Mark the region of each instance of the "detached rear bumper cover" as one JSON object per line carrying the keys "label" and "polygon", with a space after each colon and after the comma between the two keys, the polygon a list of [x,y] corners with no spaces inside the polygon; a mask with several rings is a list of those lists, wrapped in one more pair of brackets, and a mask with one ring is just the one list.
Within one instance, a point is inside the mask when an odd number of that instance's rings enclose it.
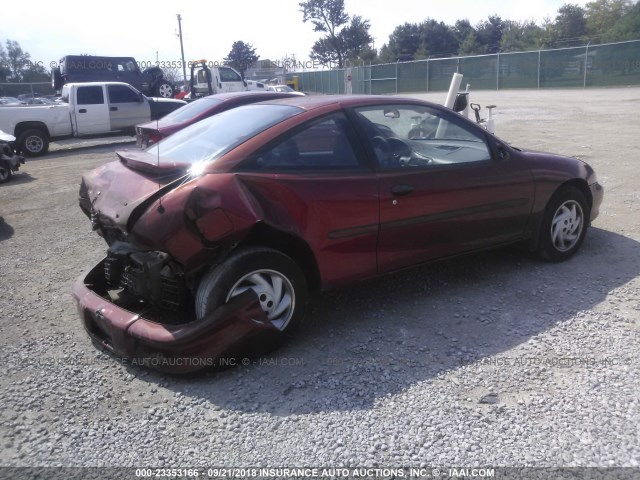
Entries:
{"label": "detached rear bumper cover", "polygon": [[277,338],[280,332],[268,320],[254,291],[248,290],[217,309],[205,319],[177,325],[166,325],[149,320],[118,306],[94,291],[95,286],[103,284],[104,259],[76,281],[73,292],[77,302],[81,321],[94,342],[103,348],[119,356],[165,371],[183,373],[200,370],[209,366],[234,364],[235,357],[246,349],[256,350],[259,345],[265,345]]}

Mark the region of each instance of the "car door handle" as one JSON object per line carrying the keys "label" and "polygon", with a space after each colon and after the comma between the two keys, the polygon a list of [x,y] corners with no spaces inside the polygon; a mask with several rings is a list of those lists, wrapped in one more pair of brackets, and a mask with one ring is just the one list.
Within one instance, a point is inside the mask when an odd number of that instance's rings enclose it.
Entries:
{"label": "car door handle", "polygon": [[110,107],[110,111],[117,111],[118,109],[118,107]]}
{"label": "car door handle", "polygon": [[85,109],[80,109],[79,108],[78,113],[85,113],[88,111]]}
{"label": "car door handle", "polygon": [[402,196],[407,195],[413,192],[413,187],[409,185],[403,184],[399,185],[397,185],[391,188],[391,191],[394,196]]}

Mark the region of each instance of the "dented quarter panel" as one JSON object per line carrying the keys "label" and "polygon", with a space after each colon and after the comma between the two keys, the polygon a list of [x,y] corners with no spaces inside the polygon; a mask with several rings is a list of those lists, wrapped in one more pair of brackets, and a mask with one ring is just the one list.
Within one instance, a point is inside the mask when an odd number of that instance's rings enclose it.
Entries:
{"label": "dented quarter panel", "polygon": [[361,278],[376,275],[376,249],[379,211],[377,195],[377,179],[372,172],[364,170],[357,173],[316,173],[288,175],[284,174],[239,174],[239,180],[246,188],[260,208],[264,222],[292,235],[309,240],[309,245],[316,255],[324,288],[334,287]]}

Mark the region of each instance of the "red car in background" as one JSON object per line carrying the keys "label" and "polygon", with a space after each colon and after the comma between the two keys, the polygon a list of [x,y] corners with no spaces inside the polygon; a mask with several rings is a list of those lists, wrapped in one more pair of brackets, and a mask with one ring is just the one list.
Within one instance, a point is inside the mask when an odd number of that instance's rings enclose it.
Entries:
{"label": "red car in background", "polygon": [[301,324],[309,292],[334,288],[425,262],[520,242],[549,261],[567,260],[579,250],[590,222],[597,216],[604,192],[592,168],[582,160],[512,147],[469,120],[442,106],[417,100],[379,96],[292,96],[228,110],[191,126],[144,151],[134,150],[118,152],[119,159],[84,175],[80,190],[80,206],[108,246],[107,256],[75,283],[74,293],[85,329],[97,344],[124,357],[155,359],[150,365],[166,370],[183,371],[197,370],[213,364],[246,344],[264,346],[267,338],[286,338]]}
{"label": "red car in background", "polygon": [[145,148],[178,131],[192,124],[221,112],[243,105],[281,98],[285,98],[292,93],[286,92],[243,91],[211,95],[194,101],[172,112],[156,121],[152,121],[136,126],[136,145],[140,148]]}

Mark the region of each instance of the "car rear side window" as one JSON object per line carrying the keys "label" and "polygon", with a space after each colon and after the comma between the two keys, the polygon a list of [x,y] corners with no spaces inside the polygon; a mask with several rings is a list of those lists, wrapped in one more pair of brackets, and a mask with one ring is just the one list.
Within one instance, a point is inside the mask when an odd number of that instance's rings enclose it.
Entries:
{"label": "car rear side window", "polygon": [[77,89],[77,105],[83,105],[104,104],[103,86],[82,86]]}
{"label": "car rear side window", "polygon": [[160,163],[202,165],[215,160],[237,146],[261,132],[282,121],[303,112],[301,108],[283,105],[259,105],[252,104],[225,111],[189,126],[150,147],[145,151],[159,158]]}
{"label": "car rear side window", "polygon": [[347,119],[344,114],[339,113],[317,120],[277,141],[250,158],[241,166],[241,170],[270,171],[303,170],[324,170],[359,169],[361,165],[356,152],[353,147],[353,135]]}

